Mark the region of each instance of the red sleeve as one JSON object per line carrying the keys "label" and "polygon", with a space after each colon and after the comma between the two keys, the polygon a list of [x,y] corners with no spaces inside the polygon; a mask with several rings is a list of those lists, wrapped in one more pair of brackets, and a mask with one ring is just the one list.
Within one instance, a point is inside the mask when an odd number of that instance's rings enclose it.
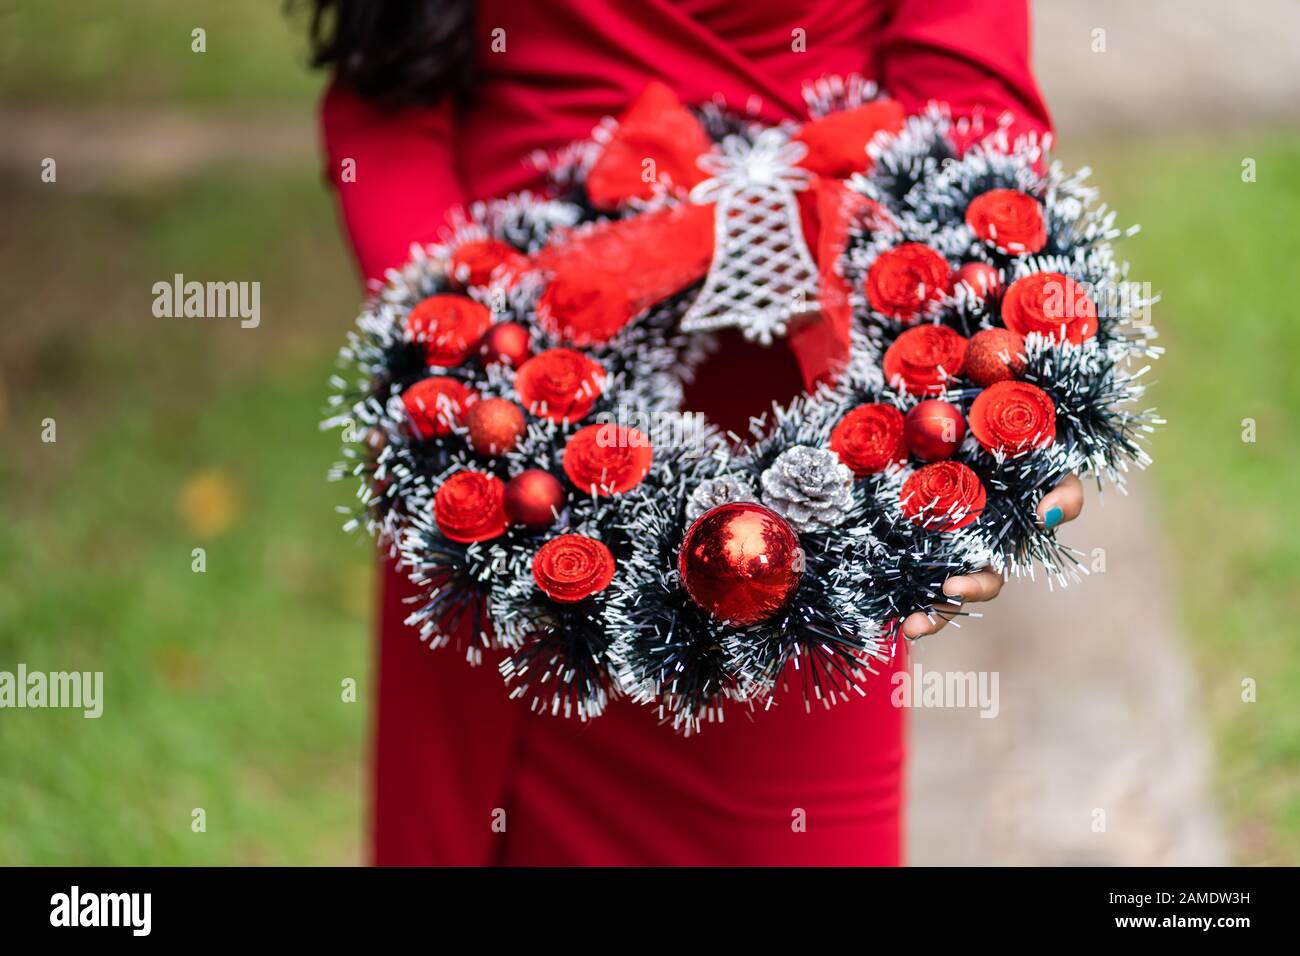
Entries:
{"label": "red sleeve", "polygon": [[1028,0],[898,0],[881,46],[880,76],[884,90],[901,100],[909,113],[920,110],[930,99],[948,103],[956,117],[969,116],[982,110],[987,121],[994,121],[1006,110],[1015,118],[1009,130],[1013,136],[1031,131],[1041,134],[1051,130],[1051,120],[1034,79],[1030,63],[1030,34]]}
{"label": "red sleeve", "polygon": [[435,241],[450,209],[466,201],[454,159],[454,111],[450,101],[430,107],[388,113],[334,83],[327,90],[321,106],[321,131],[326,159],[326,177],[335,190],[346,230],[359,265],[366,278],[380,278],[385,270],[405,262],[412,243]]}

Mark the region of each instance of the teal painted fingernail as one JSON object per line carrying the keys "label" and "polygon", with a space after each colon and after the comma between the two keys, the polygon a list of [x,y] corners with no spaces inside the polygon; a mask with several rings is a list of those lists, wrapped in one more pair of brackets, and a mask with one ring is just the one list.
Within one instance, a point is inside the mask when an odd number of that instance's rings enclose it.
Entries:
{"label": "teal painted fingernail", "polygon": [[1046,512],[1044,516],[1044,528],[1049,531],[1060,524],[1063,518],[1063,512],[1061,508],[1057,507],[1053,507]]}

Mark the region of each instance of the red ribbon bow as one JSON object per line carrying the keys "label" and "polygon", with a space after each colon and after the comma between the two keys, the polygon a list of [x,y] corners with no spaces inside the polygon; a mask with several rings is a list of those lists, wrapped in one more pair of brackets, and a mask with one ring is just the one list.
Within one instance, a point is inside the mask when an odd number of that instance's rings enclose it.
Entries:
{"label": "red ribbon bow", "polygon": [[[563,301],[575,304],[568,314],[555,313],[549,319],[565,337],[579,344],[601,340],[592,330],[618,328],[656,301],[662,301],[703,278],[713,257],[713,207],[686,202],[670,209],[601,224],[537,254],[533,264],[554,274],[554,281],[569,287]],[[849,354],[850,315],[847,284],[833,269],[847,239],[850,223],[870,209],[871,201],[846,189],[841,181],[871,164],[865,148],[878,132],[900,130],[904,120],[902,106],[893,100],[879,100],[806,122],[793,137],[808,148],[799,165],[813,174],[810,188],[799,195],[802,228],[819,268],[820,320],[805,322],[789,335],[808,385],[831,375]],[[708,178],[697,161],[714,146],[698,120],[666,85],[652,80],[622,116],[587,179],[587,193],[595,207],[609,212],[666,191],[684,198],[691,188]],[[616,307],[626,314],[593,322],[579,303],[600,300],[609,309],[608,287],[614,282],[627,291]],[[582,296],[582,287],[601,288],[602,295]]]}

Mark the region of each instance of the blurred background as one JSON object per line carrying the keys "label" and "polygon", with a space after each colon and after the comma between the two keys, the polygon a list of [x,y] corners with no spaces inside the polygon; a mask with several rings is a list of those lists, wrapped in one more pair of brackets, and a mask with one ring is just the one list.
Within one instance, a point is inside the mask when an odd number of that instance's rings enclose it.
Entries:
{"label": "blurred background", "polygon": [[[0,669],[104,671],[106,709],[98,721],[60,710],[0,710],[0,864],[347,864],[361,861],[372,563],[365,542],[342,535],[332,512],[350,493],[323,480],[336,442],[316,429],[335,352],[361,295],[315,155],[314,110],[322,79],[305,68],[304,22],[273,0],[6,1],[0,4],[0,369]],[[1099,573],[1055,596],[1043,581],[1012,586],[987,617],[923,642],[915,654],[925,667],[1000,672],[1001,717],[982,721],[975,711],[917,711],[912,722],[909,853],[914,863],[1300,863],[1300,645],[1291,612],[1300,560],[1300,380],[1294,370],[1300,332],[1286,288],[1300,252],[1299,5],[1291,1],[1035,2],[1036,60],[1066,166],[1089,164],[1106,201],[1143,232],[1121,246],[1137,277],[1164,294],[1153,315],[1169,355],[1156,366],[1153,399],[1171,423],[1154,440],[1155,467],[1124,496],[1095,500],[1064,538],[1090,556]],[[231,320],[170,321],[152,316],[153,282],[186,278],[260,280],[262,324],[250,330]],[[194,28],[206,30],[206,53],[190,52]],[[41,180],[44,158],[57,160],[57,182]],[[207,832],[192,832],[193,809],[205,809]],[[190,570],[197,547],[206,549],[206,573]],[[357,680],[357,702],[342,701],[341,685]],[[57,441],[41,441],[46,419],[54,419]]]}

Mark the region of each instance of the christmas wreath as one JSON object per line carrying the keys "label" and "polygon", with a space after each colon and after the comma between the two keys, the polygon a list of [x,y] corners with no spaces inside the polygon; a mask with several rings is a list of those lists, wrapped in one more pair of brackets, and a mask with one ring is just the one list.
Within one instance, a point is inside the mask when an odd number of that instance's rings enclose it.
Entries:
{"label": "christmas wreath", "polygon": [[[453,220],[445,242],[420,248],[373,293],[343,351],[327,424],[344,428],[345,459],[335,473],[359,478],[358,508],[349,521],[386,543],[423,594],[409,620],[432,647],[460,641],[472,663],[491,650],[512,693],[551,713],[594,718],[616,694],[658,707],[663,719],[688,732],[721,717],[724,703],[764,707],[776,686],[799,682],[806,701],[829,704],[861,690],[863,676],[894,653],[900,618],[943,602],[943,579],[989,565],[1005,573],[1079,574],[1078,558],[1035,518],[1040,496],[1070,473],[1121,483],[1126,467],[1149,463],[1141,441],[1159,420],[1132,405],[1142,394],[1143,360],[1157,355],[1144,297],[1111,252],[1118,230],[1088,185],[1045,160],[1044,144],[950,120],[939,106],[912,118],[864,82],[824,80],[808,87],[809,121],[772,127],[713,103],[689,110],[657,83],[585,141],[547,159],[549,192],[476,203]],[[716,345],[712,331],[731,324],[759,342],[798,335],[835,370],[814,390],[754,421],[742,440],[683,410],[683,384]]]}

